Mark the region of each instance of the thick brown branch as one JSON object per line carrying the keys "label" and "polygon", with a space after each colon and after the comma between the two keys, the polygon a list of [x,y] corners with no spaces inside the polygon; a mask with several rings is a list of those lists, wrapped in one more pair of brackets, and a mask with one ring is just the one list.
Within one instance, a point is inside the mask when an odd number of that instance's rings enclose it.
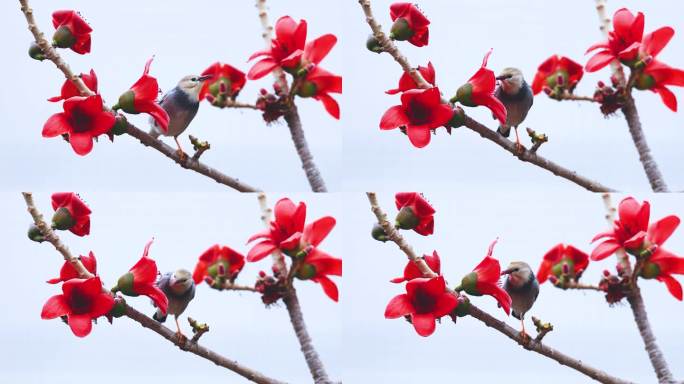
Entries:
{"label": "thick brown branch", "polygon": [[[660,383],[673,383],[674,379],[663,354],[656,341],[655,336],[651,328],[643,299],[640,289],[637,284],[636,276],[634,276],[630,287],[630,291],[627,297],[631,309],[650,361]],[[629,258],[621,247],[616,253],[619,262],[625,269],[623,273],[630,275],[638,273],[638,265],[633,273]],[[605,217],[609,224],[609,228],[613,228],[613,222],[616,211],[611,202],[611,198],[609,194],[604,194],[602,197],[607,213]]]}
{"label": "thick brown branch", "polygon": [[[504,322],[497,319],[477,307],[471,301],[470,306],[470,315],[496,330],[515,341],[526,349],[533,351],[556,361],[598,381],[603,383],[616,384],[627,384],[631,382],[620,379],[588,365],[540,342],[528,341],[522,337],[519,331],[509,326]],[[375,215],[378,222],[388,234],[388,239],[396,243],[399,247],[407,256],[410,260],[414,261],[424,275],[429,276],[437,276],[422,259],[418,257],[402,236],[389,222],[386,215],[378,203],[375,192],[368,192],[367,194],[372,211]]]}
{"label": "thick brown branch", "polygon": [[[284,116],[286,122],[290,131],[292,139],[311,188],[315,192],[328,192],[325,183],[314,161],[306,139],[296,105],[292,103],[289,110]],[[262,35],[267,49],[271,49],[271,43],[273,27],[269,24],[268,14],[266,10],[266,0],[256,0],[256,6],[259,13],[259,17],[263,30]],[[285,94],[289,93],[288,87],[284,72],[280,68],[276,68],[273,72],[273,76],[278,83]]]}
{"label": "thick brown branch", "polygon": [[[175,149],[154,138],[143,131],[128,123],[126,133],[136,138],[144,145],[155,149],[176,162],[183,167],[197,172],[213,179],[219,183],[242,192],[253,192],[259,190],[244,183],[198,161],[182,161]],[[82,95],[89,96],[95,94],[83,82],[79,76],[75,75],[67,63],[61,57],[45,37],[44,33],[38,28],[33,15],[33,11],[28,4],[28,0],[18,0],[21,4],[21,9],[25,16],[30,31],[33,35],[37,44],[43,51],[47,59],[53,62],[66,78],[72,81]]]}
{"label": "thick brown branch", "polygon": [[[158,322],[150,318],[131,307],[127,305],[126,310],[126,316],[139,323],[144,327],[150,329],[176,345],[183,350],[194,354],[213,362],[238,374],[253,382],[263,384],[284,384],[284,382],[270,378],[256,371],[242,365],[194,342],[189,341],[185,339],[179,339],[176,333]],[[89,278],[94,276],[83,265],[80,260],[71,254],[68,249],[50,227],[44,220],[42,215],[35,206],[32,198],[32,194],[28,192],[23,192],[22,194],[25,200],[29,214],[31,215],[36,225],[41,231],[45,239],[54,246],[57,251],[62,255],[65,260],[71,263],[82,278]]]}
{"label": "thick brown branch", "polygon": [[[526,150],[520,151],[514,143],[498,134],[470,117],[466,116],[465,126],[471,130],[476,132],[482,137],[495,143],[515,156],[521,161],[528,162],[548,171],[560,177],[564,178],[593,192],[614,191],[613,189],[579,175],[577,172],[567,169],[557,164],[538,155],[534,151]],[[366,21],[369,25],[376,39],[380,44],[385,52],[389,53],[405,72],[409,73],[420,88],[428,88],[432,87],[415,68],[411,66],[406,57],[401,53],[396,45],[389,39],[375,19],[372,12],[370,0],[358,0],[363,10],[366,17]]]}
{"label": "thick brown branch", "polygon": [[[302,352],[313,379],[316,384],[327,384],[332,383],[327,374],[322,361],[314,347],[306,326],[298,299],[296,290],[289,278],[286,285],[287,294],[282,298],[286,306],[291,323],[297,337]],[[266,228],[270,228],[270,223],[272,214],[272,210],[268,205],[266,194],[262,192],[257,195],[258,200],[261,211],[261,219]],[[281,251],[277,250],[271,254],[274,264],[282,276],[288,276],[288,269]]]}

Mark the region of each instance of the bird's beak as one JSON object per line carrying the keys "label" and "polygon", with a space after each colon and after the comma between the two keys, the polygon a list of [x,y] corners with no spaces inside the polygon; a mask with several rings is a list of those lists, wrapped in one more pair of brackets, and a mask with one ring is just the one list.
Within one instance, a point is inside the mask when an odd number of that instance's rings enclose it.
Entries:
{"label": "bird's beak", "polygon": [[498,76],[494,79],[499,80],[505,80],[506,78],[506,76],[505,75],[502,75]]}
{"label": "bird's beak", "polygon": [[504,275],[509,275],[512,271],[512,269],[510,268],[508,269],[507,269],[501,272],[502,277]]}
{"label": "bird's beak", "polygon": [[198,81],[203,81],[213,78],[213,74],[207,74],[209,75],[205,75],[198,77]]}

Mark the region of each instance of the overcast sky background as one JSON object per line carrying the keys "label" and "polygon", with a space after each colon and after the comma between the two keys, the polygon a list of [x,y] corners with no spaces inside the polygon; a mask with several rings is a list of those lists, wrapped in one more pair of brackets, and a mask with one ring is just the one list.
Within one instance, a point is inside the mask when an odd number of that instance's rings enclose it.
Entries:
{"label": "overcast sky background", "polygon": [[[560,188],[572,191],[576,186],[538,167],[521,163],[509,153],[466,128],[455,130],[451,137],[441,128],[427,147],[417,150],[399,130],[381,131],[378,127],[381,116],[391,106],[400,104],[400,96],[385,95],[383,91],[395,88],[402,71],[388,54],[378,55],[362,49],[370,30],[356,1],[345,3],[345,51],[355,59],[348,61],[345,82],[345,107],[353,111],[344,132],[346,188],[350,190],[387,189],[391,190],[463,188],[473,185],[495,188],[518,188],[521,184],[531,188]],[[478,70],[486,52],[493,47],[488,67],[497,73],[506,67],[513,66],[521,69],[530,83],[539,64],[553,54],[566,55],[583,64],[590,57],[583,54],[589,46],[602,40],[593,0],[529,1],[488,0],[484,1],[422,1],[418,4],[430,20],[430,41],[428,46],[419,48],[403,41],[398,45],[413,66],[424,65],[431,60],[435,68],[437,85],[447,99]],[[616,189],[649,191],[649,187],[622,115],[605,120],[594,104],[555,101],[539,95],[521,128],[523,143],[530,145],[524,126],[549,134],[550,141],[542,146],[538,154]],[[683,112],[673,113],[662,104],[658,96],[649,92],[636,92],[636,99],[646,137],[663,174],[672,190],[684,190],[684,175],[681,171],[681,144],[684,140]],[[676,67],[684,67],[684,40],[681,14],[684,4],[678,0],[645,1],[629,0],[609,0],[608,5],[609,14],[622,7],[643,11],[646,16],[646,32],[665,25],[673,26],[678,32],[658,58]],[[577,88],[576,94],[592,95],[598,80],[608,81],[610,70],[586,75]],[[378,21],[387,32],[391,25],[389,10],[390,0],[373,0],[373,10]],[[497,128],[487,108],[466,108],[467,113],[493,129]],[[682,88],[672,88],[682,104]]]}
{"label": "overcast sky background", "polygon": [[[345,198],[344,236],[354,241],[345,241],[345,269],[344,332],[345,348],[344,361],[345,381],[351,383],[369,383],[369,378],[382,377],[382,382],[407,383],[425,382],[536,383],[574,384],[594,382],[584,376],[549,359],[523,349],[509,339],[472,318],[460,318],[456,326],[446,317],[429,338],[420,337],[409,323],[401,319],[390,320],[384,319],[384,310],[391,298],[406,291],[403,285],[389,283],[390,279],[401,275],[407,258],[393,243],[379,243],[369,236],[374,219],[365,194],[353,194]],[[599,195],[573,193],[550,196],[539,193],[510,193],[504,200],[496,191],[470,190],[449,192],[429,192],[425,194],[436,210],[434,235],[425,238],[409,230],[401,232],[417,253],[424,254],[437,250],[442,259],[442,271],[450,286],[454,286],[482,260],[491,242],[500,237],[493,254],[505,267],[510,261],[525,260],[536,271],[545,253],[559,242],[571,243],[588,253],[593,249],[589,242],[595,234],[606,229],[603,204]],[[553,324],[555,329],[543,339],[550,346],[616,376],[638,383],[652,383],[656,380],[627,303],[610,308],[599,292],[562,291],[545,283],[530,314]],[[661,282],[639,280],[654,333],[675,377],[684,377],[681,319],[684,315],[684,304],[673,298]],[[684,215],[684,203],[679,195],[640,195],[636,198],[651,200],[652,221],[670,214]],[[521,323],[498,309],[493,297],[473,297],[475,304],[518,330]],[[582,280],[586,283],[598,283],[603,269],[614,269],[615,258],[590,264]],[[377,198],[391,220],[396,214],[393,193],[380,193]],[[680,228],[668,241],[666,247],[681,256],[684,248],[684,236]],[[528,318],[527,329],[534,331],[534,327]],[[615,195],[615,204],[622,198]]]}
{"label": "overcast sky background", "polygon": [[[45,284],[45,280],[57,276],[63,261],[51,245],[34,243],[26,238],[26,229],[31,221],[20,193],[2,193],[1,209],[13,224],[4,228],[2,241],[5,246],[4,266],[10,279],[4,283],[9,291],[4,295],[5,315],[0,318],[0,339],[5,348],[0,348],[0,383],[71,383],[76,378],[92,377],[102,384],[119,383],[128,379],[138,382],[147,379],[171,384],[216,382],[247,383],[240,376],[179,349],[155,333],[124,317],[109,325],[103,317],[88,336],[79,340],[60,320],[46,321],[40,318],[41,307],[50,296],[61,293],[61,286]],[[125,194],[83,192],[82,196],[92,209],[91,236],[80,238],[68,232],[58,232],[61,238],[74,254],[85,254],[92,249],[98,259],[98,271],[108,288],[138,261],[147,242],[155,237],[150,253],[162,272],[185,268],[192,271],[201,253],[215,243],[227,245],[244,254],[250,249],[245,243],[249,236],[264,229],[255,195],[159,193],[135,193]],[[192,333],[185,317],[190,316],[210,325],[210,332],[202,336],[202,344],[226,356],[272,377],[292,383],[309,382],[310,376],[284,306],[280,305],[266,309],[257,294],[212,290],[204,282],[197,287],[196,296],[180,319],[186,336]],[[339,379],[344,371],[341,365],[342,307],[327,297],[317,284],[301,281],[297,285],[304,316],[315,345],[331,375]],[[306,200],[309,220],[328,215],[340,218],[343,205],[335,195],[321,195],[314,200],[302,195],[287,195],[295,201]],[[260,270],[270,271],[270,261],[246,264],[236,282],[251,286]],[[342,258],[342,231],[336,227],[320,247],[333,255]],[[34,201],[47,218],[51,217],[50,193],[37,193]],[[150,315],[155,312],[148,298],[127,298],[136,309]],[[282,195],[272,194],[268,198],[273,205]],[[174,321],[169,317],[166,325],[175,330]],[[342,291],[341,278],[333,277]]]}
{"label": "overcast sky background", "polygon": [[[262,30],[253,0],[221,2],[205,0],[189,2],[145,2],[125,0],[115,5],[83,0],[31,1],[38,24],[48,37],[52,36],[51,12],[56,9],[78,9],[93,28],[91,54],[79,55],[69,50],[59,51],[75,72],[88,72],[92,67],[98,76],[100,94],[110,106],[141,76],[146,60],[155,55],[150,74],[158,79],[161,91],[168,91],[185,75],[200,72],[216,61],[229,63],[246,73],[252,65],[246,61],[253,52],[264,49]],[[222,191],[226,188],[196,173],[184,170],[157,151],[143,146],[131,136],[116,137],[113,145],[104,135],[86,157],[77,156],[68,144],[59,138],[45,139],[41,135],[43,125],[50,115],[62,111],[61,104],[44,101],[49,97],[58,95],[64,76],[48,61],[38,62],[29,58],[26,53],[31,39],[17,1],[4,1],[0,6],[0,34],[15,37],[6,39],[4,64],[5,80],[2,89],[0,123],[4,128],[4,139],[13,149],[0,154],[0,173],[9,176],[8,184],[19,188],[27,184],[37,187],[60,185],[75,190],[179,190]],[[198,114],[180,140],[187,152],[191,150],[187,135],[192,134],[211,143],[211,150],[203,155],[202,161],[255,187],[265,190],[308,191],[309,186],[286,125],[282,123],[266,126],[258,111],[213,108],[206,102],[200,106]],[[298,102],[301,118],[312,154],[330,190],[339,190],[341,185],[342,123],[330,117],[319,102],[307,98]],[[329,32],[341,37],[342,19],[334,4],[301,2],[272,2],[269,15],[273,24],[282,14],[307,20],[309,40]],[[261,88],[272,90],[272,76],[247,83],[238,99],[245,102],[254,102]],[[338,74],[343,72],[343,52],[340,46],[334,48],[324,62],[325,68]],[[131,115],[128,119],[142,129],[148,128],[148,115]],[[165,138],[166,144],[176,146],[171,138]],[[50,164],[48,173],[42,164]],[[343,104],[342,115],[347,112]]]}

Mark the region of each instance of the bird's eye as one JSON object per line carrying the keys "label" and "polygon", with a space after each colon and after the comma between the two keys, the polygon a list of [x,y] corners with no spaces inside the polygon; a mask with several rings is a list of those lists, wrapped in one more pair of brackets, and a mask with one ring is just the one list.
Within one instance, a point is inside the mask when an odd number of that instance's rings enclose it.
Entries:
{"label": "bird's eye", "polygon": [[198,81],[198,78],[197,77],[193,77],[192,79],[191,77],[191,81],[195,81],[194,82]]}
{"label": "bird's eye", "polygon": [[514,267],[513,272],[515,272],[519,271],[519,268],[515,268]]}
{"label": "bird's eye", "polygon": [[509,79],[513,77],[512,76],[511,74],[507,74],[506,76],[505,74],[505,79]]}

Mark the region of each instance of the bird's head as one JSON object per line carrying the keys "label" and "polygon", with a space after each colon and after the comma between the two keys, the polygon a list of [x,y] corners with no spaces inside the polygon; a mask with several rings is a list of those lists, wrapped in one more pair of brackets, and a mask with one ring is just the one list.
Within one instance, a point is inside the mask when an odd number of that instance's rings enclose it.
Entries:
{"label": "bird's head", "polygon": [[184,293],[193,286],[194,282],[192,276],[190,272],[184,269],[180,269],[174,272],[169,281],[169,285],[172,291],[176,294],[180,295]]}
{"label": "bird's head", "polygon": [[519,261],[514,261],[509,264],[508,268],[501,272],[501,275],[508,275],[507,279],[510,284],[514,287],[520,287],[524,285],[534,278],[534,275],[530,267],[527,263]]}
{"label": "bird's head", "polygon": [[180,89],[194,100],[199,100],[199,93],[202,87],[204,81],[213,77],[213,75],[206,75],[202,76],[198,75],[189,75],[184,77],[180,80],[178,84],[178,88]]}
{"label": "bird's head", "polygon": [[496,79],[500,81],[501,86],[504,92],[510,95],[514,95],[518,93],[522,87],[524,82],[523,74],[519,69],[515,68],[505,68]]}

